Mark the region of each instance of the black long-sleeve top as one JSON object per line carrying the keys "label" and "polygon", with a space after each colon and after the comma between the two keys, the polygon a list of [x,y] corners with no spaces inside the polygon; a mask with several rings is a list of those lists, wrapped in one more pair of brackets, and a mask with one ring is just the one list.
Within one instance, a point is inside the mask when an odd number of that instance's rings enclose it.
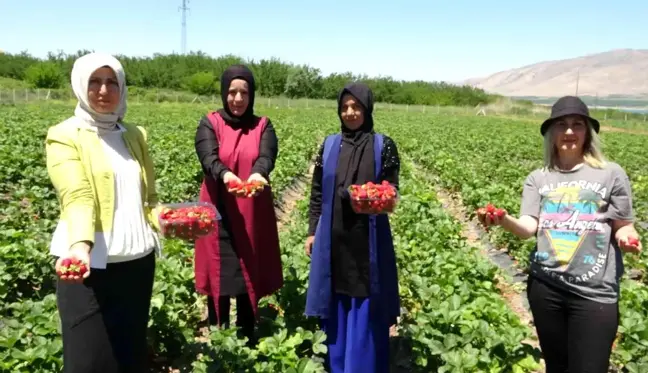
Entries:
{"label": "black long-sleeve top", "polygon": [[[200,121],[196,132],[195,141],[195,149],[203,170],[206,175],[210,175],[214,180],[220,181],[226,172],[231,170],[221,162],[218,154],[219,150],[219,144],[211,122],[204,116]],[[260,142],[259,156],[252,169],[251,174],[258,173],[268,181],[269,175],[274,168],[278,152],[278,140],[271,121],[268,119],[263,133]]]}
{"label": "black long-sleeve top", "polygon": [[[219,221],[219,231],[220,249],[219,253],[221,265],[220,278],[220,290],[222,295],[229,296],[235,296],[247,292],[243,272],[240,266],[236,245],[233,239],[233,228],[222,198],[218,198],[214,203],[223,219]],[[200,121],[196,130],[195,139],[195,150],[205,175],[214,179],[220,191],[226,193],[222,179],[225,173],[231,170],[222,163],[219,157],[219,143],[211,122],[204,116]],[[258,173],[268,180],[268,176],[274,168],[278,150],[278,141],[272,123],[268,120],[260,141],[259,155],[252,168],[251,173]]]}
{"label": "black long-sleeve top", "polygon": [[[367,240],[351,248],[342,249],[338,247],[331,247],[333,282],[335,291],[356,297],[369,296],[369,267],[368,236],[357,239]],[[315,167],[312,180],[309,215],[308,236],[314,236],[318,221],[321,215],[322,195],[323,157],[323,145],[322,143],[315,161]],[[382,165],[379,181],[386,180],[398,189],[399,183],[400,159],[396,145],[391,138],[385,135],[381,157]]]}

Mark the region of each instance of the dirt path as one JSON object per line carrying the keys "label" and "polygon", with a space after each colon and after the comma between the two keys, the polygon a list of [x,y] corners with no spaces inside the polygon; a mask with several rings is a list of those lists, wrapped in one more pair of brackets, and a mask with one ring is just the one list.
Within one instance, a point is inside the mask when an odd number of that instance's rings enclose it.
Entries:
{"label": "dirt path", "polygon": [[[485,232],[476,220],[468,219],[469,214],[459,195],[450,193],[440,186],[431,172],[413,162],[411,162],[419,175],[424,175],[434,186],[438,199],[449,214],[462,224],[462,234],[470,245],[479,249],[481,254],[504,272],[507,276],[497,275],[497,287],[509,308],[531,329],[534,338],[523,342],[539,349],[538,338],[530,311],[526,294],[523,290],[525,289],[526,276],[508,254],[492,246],[485,238]],[[540,360],[544,372],[544,360]]]}
{"label": "dirt path", "polygon": [[314,169],[314,165],[312,161],[309,167],[307,173],[296,177],[292,184],[287,187],[282,193],[280,197],[275,202],[275,211],[278,222],[278,228],[279,232],[291,219],[291,214],[299,200],[303,198],[307,188],[309,187]]}
{"label": "dirt path", "polygon": [[[441,187],[435,178],[439,176],[412,162],[420,175],[424,175],[435,187],[438,199],[447,211],[463,225],[462,233],[469,244],[479,249],[481,253],[502,270],[507,275],[503,277],[499,276],[497,286],[510,309],[520,317],[521,321],[530,327],[535,339],[523,341],[539,349],[538,339],[525,290],[527,276],[517,263],[507,252],[492,245],[487,238],[487,234],[476,219],[468,219],[469,212],[463,203],[460,195],[456,193],[451,193]],[[618,369],[611,361],[608,373],[618,373]],[[635,269],[630,278],[634,280],[636,276],[640,276]],[[543,358],[540,362],[544,371],[545,367]]]}

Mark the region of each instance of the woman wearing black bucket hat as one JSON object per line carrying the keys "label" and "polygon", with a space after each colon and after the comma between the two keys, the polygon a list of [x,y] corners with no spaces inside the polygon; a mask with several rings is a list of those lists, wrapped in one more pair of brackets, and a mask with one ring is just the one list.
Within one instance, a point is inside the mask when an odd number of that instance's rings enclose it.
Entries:
{"label": "woman wearing black bucket hat", "polygon": [[643,248],[633,224],[632,194],[628,175],[618,164],[605,160],[600,148],[598,121],[590,116],[587,106],[577,97],[567,96],[559,99],[553,106],[550,118],[542,123],[540,131],[544,138],[544,167],[530,172],[524,183],[519,219],[509,215],[492,219],[480,213],[479,218],[484,225],[498,225],[521,238],[537,237],[536,249],[532,252],[527,293],[548,372],[607,372],[612,347],[617,331],[619,319],[618,313],[619,281],[623,272],[622,251],[638,253]]}

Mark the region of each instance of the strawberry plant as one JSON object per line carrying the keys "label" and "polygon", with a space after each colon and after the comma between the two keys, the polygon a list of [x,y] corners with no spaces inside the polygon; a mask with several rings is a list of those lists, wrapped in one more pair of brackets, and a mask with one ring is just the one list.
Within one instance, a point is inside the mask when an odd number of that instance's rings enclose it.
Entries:
{"label": "strawberry plant", "polygon": [[[392,368],[412,372],[530,372],[536,370],[538,351],[525,342],[532,338],[531,330],[507,307],[497,288],[497,269],[464,240],[460,224],[444,211],[428,178],[413,172],[412,161],[438,178],[439,185],[461,194],[465,204],[474,211],[490,203],[511,214],[517,214],[523,179],[542,159],[541,145],[536,126],[488,118],[458,118],[421,113],[376,113],[377,129],[395,138],[403,161],[399,194],[388,188],[366,197],[357,189],[350,192],[361,200],[388,201],[373,212],[390,212],[397,255],[403,313],[392,341]],[[305,254],[309,184],[279,233],[285,284],[280,291],[260,302],[259,345],[250,348],[234,328],[210,330],[203,319],[206,299],[194,290],[193,247],[187,240],[164,239],[163,256],[157,262],[149,328],[150,350],[157,372],[170,368],[199,372],[253,371],[258,372],[322,372],[326,336],[318,329],[317,320],[303,316],[310,259]],[[0,175],[0,289],[0,372],[60,372],[62,351],[55,296],[54,258],[49,255],[49,243],[58,219],[58,203],[46,171],[43,144],[48,127],[70,116],[74,107],[71,103],[0,107]],[[155,163],[159,198],[162,203],[195,203],[202,179],[202,171],[195,154],[193,142],[198,119],[213,107],[205,105],[149,104],[129,104],[128,122],[144,125],[148,132],[150,151]],[[272,118],[279,141],[279,157],[268,184],[277,200],[298,176],[305,172],[325,135],[339,130],[339,120],[332,109],[293,110],[259,107],[257,111]],[[622,318],[613,361],[630,373],[647,370],[646,326],[648,295],[646,284],[624,281],[621,306]],[[632,181],[637,217],[645,223],[647,214],[648,180],[642,173],[645,158],[640,151],[642,140],[622,134],[604,134],[607,154],[627,169]],[[517,240],[495,228],[488,235],[523,262],[533,242]],[[636,261],[626,256],[627,267],[645,271],[645,255]],[[178,220],[181,227],[199,220],[187,215],[188,221]]]}
{"label": "strawberry plant", "polygon": [[[491,203],[513,215],[518,216],[523,183],[527,175],[534,169],[542,166],[543,141],[538,132],[538,125],[498,118],[468,117],[448,117],[420,114],[409,114],[399,120],[390,114],[389,128],[401,151],[408,154],[419,164],[435,175],[440,185],[452,192],[458,193],[466,207],[478,213],[480,208]],[[645,250],[640,256],[625,255],[626,274],[621,285],[621,324],[629,323],[634,327],[623,329],[617,341],[613,359],[617,367],[624,368],[627,364],[629,370],[646,367],[640,363],[646,355],[647,339],[643,328],[628,320],[648,319],[645,291],[648,280],[648,255]],[[621,165],[629,175],[633,192],[633,201],[637,226],[645,247],[648,234],[648,208],[648,180],[645,175],[646,156],[643,151],[646,136],[601,131],[606,156]],[[523,269],[527,269],[529,255],[534,246],[535,239],[522,240],[499,229],[491,229],[488,233],[491,240],[499,246],[505,248],[518,262]],[[635,283],[628,279],[628,274],[637,274],[642,283]],[[410,136],[413,123],[420,123],[416,127],[417,136]]]}
{"label": "strawberry plant", "polygon": [[402,164],[401,198],[399,210],[394,214],[392,222],[398,259],[401,294],[406,312],[399,325],[404,337],[411,340],[414,363],[420,371],[459,372],[499,372],[510,371],[529,372],[537,369],[538,351],[524,341],[531,338],[531,331],[506,305],[496,289],[496,268],[478,253],[477,249],[469,246],[461,234],[461,224],[451,218],[437,199],[433,188],[427,180],[413,173],[412,169],[406,162]]}
{"label": "strawberry plant", "polygon": [[[0,343],[1,371],[20,372],[58,372],[61,367],[61,343],[54,292],[55,288],[54,258],[48,252],[51,235],[58,221],[58,203],[45,168],[44,139],[48,128],[70,116],[74,108],[71,104],[51,103],[37,106],[3,107],[0,111],[0,128],[5,134],[0,140],[0,172],[4,176],[0,182],[0,254],[3,259],[0,263]],[[152,302],[149,335],[151,352],[161,364],[190,366],[198,356],[195,352],[204,350],[204,345],[196,341],[206,300],[195,292],[193,277],[193,250],[190,244],[177,240],[164,240],[163,258],[158,259]],[[158,193],[162,203],[177,203],[195,201],[202,181],[202,172],[192,145],[199,117],[212,108],[205,106],[130,105],[128,121],[146,126],[149,136],[149,146],[156,168]],[[336,127],[337,118],[333,115],[328,123],[315,115],[301,115],[298,120],[308,122],[318,121],[319,126],[301,131],[294,131],[295,117],[284,111],[268,110],[281,144],[281,153],[270,181],[273,193],[277,198],[295,177],[305,172],[321,139]],[[304,331],[301,335],[293,325],[273,316],[261,325],[266,338],[288,332],[286,339],[279,338],[275,343],[277,348],[264,352],[265,356],[283,363],[274,366],[291,369],[313,365],[304,361],[306,350],[294,346],[311,344],[320,353],[319,336]],[[287,352],[294,351],[300,358],[282,360]],[[223,348],[234,353],[233,344]],[[282,308],[298,309],[289,305]],[[295,289],[287,285],[286,290]]]}

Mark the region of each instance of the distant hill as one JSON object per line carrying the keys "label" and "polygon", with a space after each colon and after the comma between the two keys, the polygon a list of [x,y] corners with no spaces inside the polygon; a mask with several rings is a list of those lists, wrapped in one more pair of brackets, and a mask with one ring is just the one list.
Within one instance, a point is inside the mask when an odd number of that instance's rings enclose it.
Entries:
{"label": "distant hill", "polygon": [[635,97],[648,97],[648,50],[619,49],[570,59],[551,61],[547,61],[496,73],[487,77],[469,79],[461,83],[484,89],[487,92],[516,97],[524,96],[547,97],[556,97],[576,93],[576,84],[578,76],[578,95],[582,95],[603,97],[610,96]]}

